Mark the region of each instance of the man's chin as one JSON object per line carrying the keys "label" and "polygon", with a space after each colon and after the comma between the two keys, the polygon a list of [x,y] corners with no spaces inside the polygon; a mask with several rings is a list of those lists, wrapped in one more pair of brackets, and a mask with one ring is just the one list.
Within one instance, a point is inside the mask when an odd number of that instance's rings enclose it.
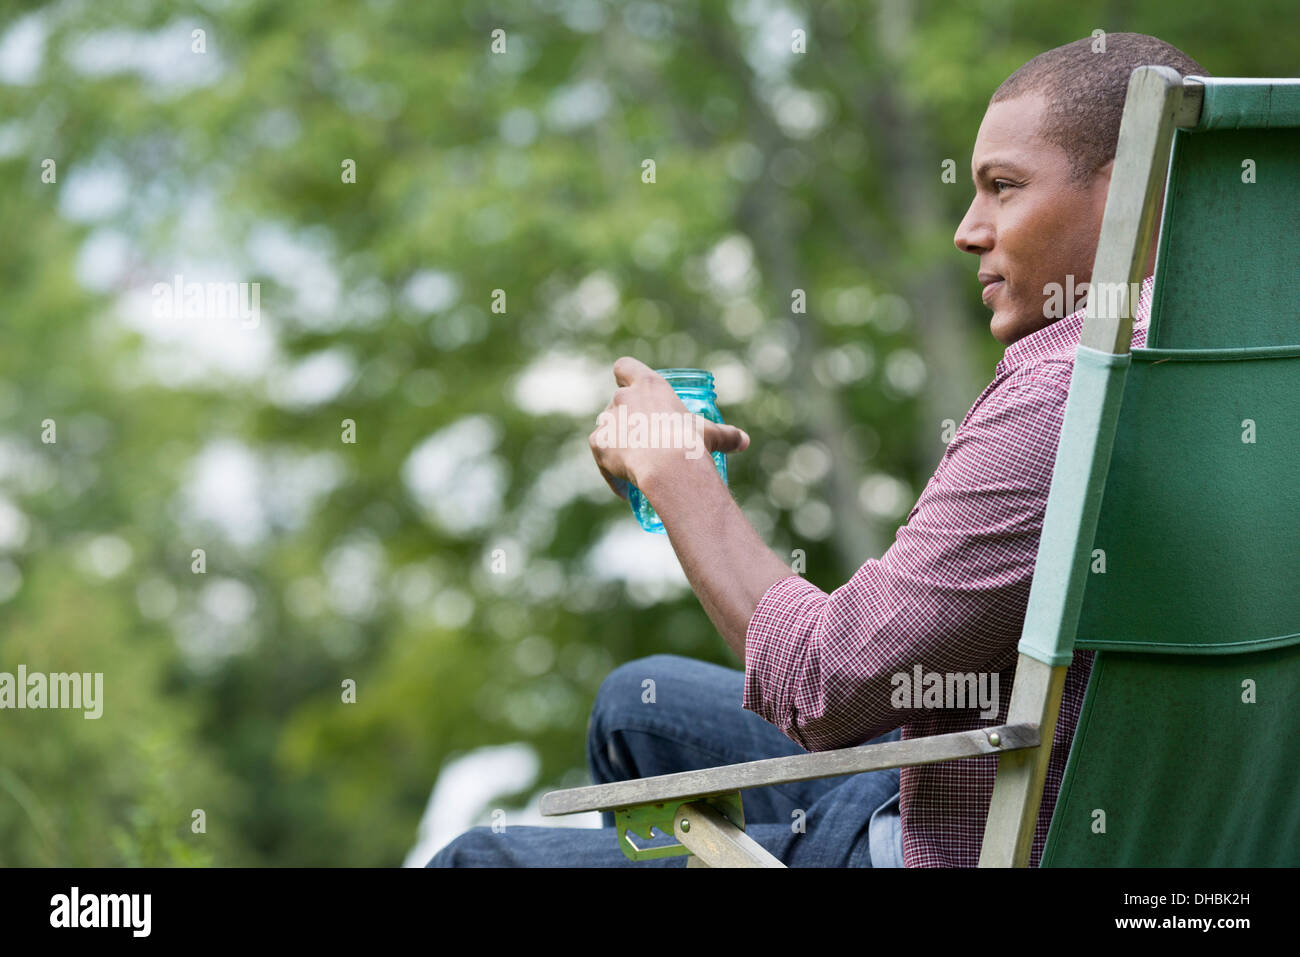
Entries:
{"label": "man's chin", "polygon": [[994,338],[1003,345],[1009,345],[1050,325],[1052,321],[1034,317],[1017,314],[1005,309],[996,309],[990,320],[990,331]]}
{"label": "man's chin", "polygon": [[991,334],[998,342],[1004,345],[1009,345],[1019,338],[1014,321],[1002,310],[995,310],[989,322]]}

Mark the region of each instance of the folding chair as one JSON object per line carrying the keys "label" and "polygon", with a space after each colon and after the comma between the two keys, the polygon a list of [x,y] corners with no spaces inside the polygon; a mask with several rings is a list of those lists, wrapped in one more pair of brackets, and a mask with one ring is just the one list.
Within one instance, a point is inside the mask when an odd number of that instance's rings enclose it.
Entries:
{"label": "folding chair", "polygon": [[[998,767],[979,866],[1028,865],[1066,673],[1075,648],[1095,652],[1092,670],[1040,866],[1220,866],[1300,864],[1300,807],[1295,768],[1300,766],[1300,79],[1180,78],[1172,69],[1148,66],[1131,77],[1027,610],[1007,721],[999,727],[740,764],[548,793],[540,804],[544,816],[593,810],[614,811],[620,848],[633,861],[689,853],[688,866],[784,866],[745,834],[740,791],[755,787],[997,753]],[[1165,167],[1168,171],[1146,348],[1132,349],[1130,300],[1143,276]],[[677,846],[643,848],[652,827],[677,837]]]}

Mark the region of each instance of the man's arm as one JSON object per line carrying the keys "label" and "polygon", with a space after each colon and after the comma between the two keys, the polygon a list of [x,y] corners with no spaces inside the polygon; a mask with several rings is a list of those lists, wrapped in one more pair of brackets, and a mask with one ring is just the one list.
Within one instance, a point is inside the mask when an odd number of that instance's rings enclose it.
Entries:
{"label": "man's arm", "polygon": [[[770,552],[745,519],[705,455],[684,456],[681,449],[611,448],[592,435],[592,452],[613,489],[622,478],[641,487],[658,513],[696,594],[726,641],[745,661],[744,705],[810,751],[850,746],[914,720],[919,707],[893,695],[895,680],[919,668],[926,673],[1001,672],[1013,665],[1030,587],[1068,390],[1065,382],[1018,373],[987,388],[950,444],[938,469],[884,557],[868,560],[845,585],[828,595],[795,574]],[[614,365],[619,388],[610,404],[638,412],[686,411],[667,383],[639,361],[624,358]],[[739,451],[748,447],[748,436],[731,426],[712,426],[705,430],[709,451]]]}
{"label": "man's arm", "polygon": [[776,583],[760,600],[746,633],[744,706],[776,726],[809,751],[851,746],[918,719],[926,711],[901,690],[923,675],[938,674],[946,686],[949,677],[1001,673],[1014,665],[1032,578],[1067,395],[1065,385],[1016,375],[986,392],[956,434],[936,472],[883,557],[866,561],[848,582],[829,595],[797,576]]}
{"label": "man's arm", "polygon": [[[666,381],[642,362],[623,356],[613,365],[618,388],[588,441],[601,473],[614,492],[626,499],[628,481],[636,485],[659,514],[680,562],[700,602],[729,647],[744,660],[746,628],[758,602],[773,583],[794,573],[766,547],[745,517],[716,472],[710,452],[740,452],[749,446],[749,436],[738,428],[691,415]],[[612,429],[619,406],[625,407],[628,421],[634,416],[682,416],[696,427],[705,447],[677,448],[622,444]]]}
{"label": "man's arm", "polygon": [[693,459],[682,459],[673,467],[651,472],[640,487],[661,519],[682,568],[708,616],[729,647],[744,661],[746,630],[760,600],[773,584],[795,574],[761,539],[718,476],[711,455]]}

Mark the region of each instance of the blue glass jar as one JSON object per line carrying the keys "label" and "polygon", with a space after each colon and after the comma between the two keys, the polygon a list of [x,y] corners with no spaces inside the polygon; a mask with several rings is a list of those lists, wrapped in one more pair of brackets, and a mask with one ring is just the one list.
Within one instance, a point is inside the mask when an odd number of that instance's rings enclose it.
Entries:
{"label": "blue glass jar", "polygon": [[[689,412],[699,415],[714,423],[725,424],[717,407],[713,375],[705,370],[676,368],[656,370],[666,380],[683,402]],[[648,532],[666,534],[664,526],[649,502],[636,486],[629,483],[628,494],[630,505],[642,528]],[[712,452],[715,467],[724,484],[728,484],[725,454],[721,452]]]}

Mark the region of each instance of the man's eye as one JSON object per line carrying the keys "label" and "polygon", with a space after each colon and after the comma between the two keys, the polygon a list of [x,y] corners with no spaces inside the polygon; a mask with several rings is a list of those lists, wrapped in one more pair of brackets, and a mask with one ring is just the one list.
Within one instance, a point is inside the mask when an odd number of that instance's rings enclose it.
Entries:
{"label": "man's eye", "polygon": [[995,180],[993,184],[995,192],[1000,194],[1002,191],[1001,186],[1014,187],[1015,184],[1005,180]]}

